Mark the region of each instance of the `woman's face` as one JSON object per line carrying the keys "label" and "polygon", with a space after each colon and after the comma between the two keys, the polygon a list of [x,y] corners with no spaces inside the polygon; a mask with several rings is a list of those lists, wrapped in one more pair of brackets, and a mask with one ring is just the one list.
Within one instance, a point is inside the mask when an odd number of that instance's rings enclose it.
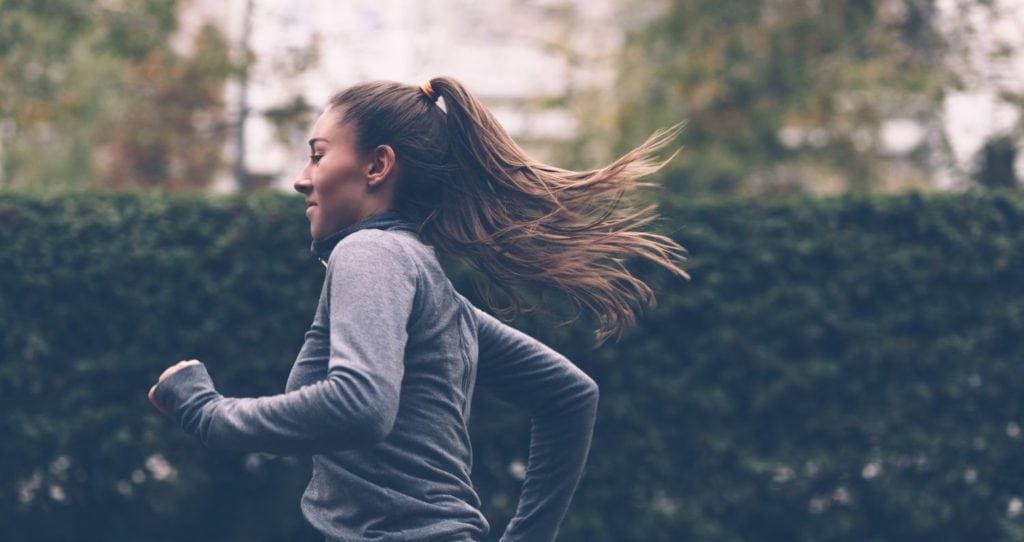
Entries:
{"label": "woman's face", "polygon": [[341,124],[341,110],[337,107],[330,107],[314,123],[310,140],[310,157],[294,184],[295,190],[305,195],[307,204],[306,214],[310,222],[311,235],[315,239],[321,239],[369,216],[377,211],[377,201],[371,194],[369,181],[373,168],[373,156],[363,157],[356,147],[356,134],[351,124]]}

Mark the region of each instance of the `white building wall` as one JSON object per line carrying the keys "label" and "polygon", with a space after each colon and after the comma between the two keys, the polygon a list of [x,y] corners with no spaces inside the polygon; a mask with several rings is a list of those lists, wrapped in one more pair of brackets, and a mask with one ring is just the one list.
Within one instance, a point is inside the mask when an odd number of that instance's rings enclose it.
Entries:
{"label": "white building wall", "polygon": [[[246,126],[246,166],[250,172],[274,177],[274,184],[287,189],[308,152],[303,137],[284,147],[274,139],[273,126],[257,113],[290,101],[299,94],[314,106],[325,103],[334,92],[362,80],[387,79],[416,84],[440,74],[456,77],[487,104],[514,138],[530,141],[564,141],[575,137],[575,118],[566,110],[536,108],[539,98],[563,95],[570,87],[584,85],[610,88],[614,77],[613,64],[604,60],[616,50],[621,39],[612,23],[614,0],[487,0],[436,0],[428,3],[411,0],[255,0],[250,47],[257,60],[249,79],[250,116]],[[234,43],[239,43],[246,0],[193,0],[185,5],[178,45],[183,48],[204,20],[216,23]],[[306,47],[315,40],[319,45],[319,64],[303,73],[287,77],[281,67],[290,50]],[[234,186],[231,173],[227,168],[215,186],[226,192]],[[566,39],[581,52],[569,63],[569,51],[551,45]],[[228,89],[229,109],[234,110],[238,94],[237,85]],[[573,18],[557,16],[571,9]]]}

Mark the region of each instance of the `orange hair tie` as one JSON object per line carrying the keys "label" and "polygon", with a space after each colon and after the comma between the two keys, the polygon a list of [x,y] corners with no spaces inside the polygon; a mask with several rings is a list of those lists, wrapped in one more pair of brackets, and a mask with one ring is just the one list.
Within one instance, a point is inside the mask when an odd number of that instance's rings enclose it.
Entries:
{"label": "orange hair tie", "polygon": [[425,95],[432,101],[436,102],[438,98],[430,83],[429,80],[421,84],[420,88]]}

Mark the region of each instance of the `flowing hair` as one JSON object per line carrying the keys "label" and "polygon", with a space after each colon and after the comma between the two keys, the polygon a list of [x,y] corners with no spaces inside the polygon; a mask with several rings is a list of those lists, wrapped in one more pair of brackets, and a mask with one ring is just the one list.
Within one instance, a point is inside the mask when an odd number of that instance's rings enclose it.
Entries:
{"label": "flowing hair", "polygon": [[[571,171],[534,161],[516,144],[485,106],[452,77],[437,77],[420,87],[385,81],[362,82],[335,95],[328,106],[342,109],[341,122],[353,125],[359,150],[365,152],[385,144],[394,148],[400,176],[396,190],[396,210],[418,224],[421,236],[442,252],[463,259],[490,279],[477,286],[480,294],[489,307],[504,316],[524,309],[524,296],[515,286],[528,285],[554,288],[568,296],[577,317],[585,308],[599,320],[598,343],[634,324],[638,310],[655,304],[654,291],[626,267],[627,258],[639,258],[663,267],[678,277],[690,278],[681,266],[687,251],[671,238],[644,230],[656,217],[654,205],[638,207],[623,196],[633,188],[647,184],[638,181],[666,164],[655,156],[672,142],[680,126],[655,132],[646,142],[604,167],[588,171]],[[504,298],[499,304],[494,291],[495,286]],[[435,102],[443,98],[444,109]]]}

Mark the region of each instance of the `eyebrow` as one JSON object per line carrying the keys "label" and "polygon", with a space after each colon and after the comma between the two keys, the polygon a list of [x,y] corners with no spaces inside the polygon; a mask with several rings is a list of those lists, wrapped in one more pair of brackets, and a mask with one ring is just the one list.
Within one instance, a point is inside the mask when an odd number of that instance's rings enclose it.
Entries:
{"label": "eyebrow", "polygon": [[313,146],[315,142],[319,141],[323,141],[325,143],[329,143],[328,139],[318,137],[316,138],[311,138],[308,142],[309,146]]}

